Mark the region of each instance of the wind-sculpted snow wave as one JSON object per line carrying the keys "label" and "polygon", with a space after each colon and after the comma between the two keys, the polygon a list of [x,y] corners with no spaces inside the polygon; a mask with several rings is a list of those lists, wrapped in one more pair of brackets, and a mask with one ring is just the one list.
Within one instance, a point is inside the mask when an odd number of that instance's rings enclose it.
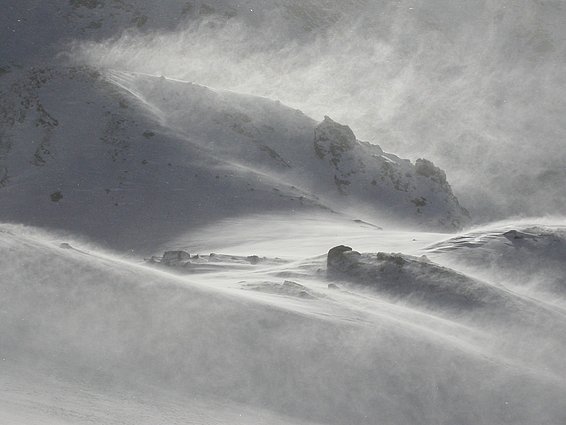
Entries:
{"label": "wind-sculpted snow wave", "polygon": [[498,280],[508,286],[524,292],[541,291],[553,294],[563,299],[566,294],[566,227],[562,225],[534,225],[523,221],[522,223],[497,225],[469,232],[432,245],[426,250],[428,255],[442,262],[458,265],[479,276],[496,275]]}

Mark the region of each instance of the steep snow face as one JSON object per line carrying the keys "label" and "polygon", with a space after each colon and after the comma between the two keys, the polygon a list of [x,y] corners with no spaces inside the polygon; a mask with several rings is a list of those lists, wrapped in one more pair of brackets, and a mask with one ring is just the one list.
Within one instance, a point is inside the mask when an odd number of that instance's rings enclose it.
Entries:
{"label": "steep snow face", "polygon": [[[320,158],[321,130],[332,137],[337,124],[328,119],[320,125],[300,112],[270,100],[209,89],[198,85],[155,77],[113,72],[107,77],[89,68],[34,67],[17,74],[12,73],[3,81],[0,108],[0,216],[5,220],[58,228],[83,234],[119,249],[147,250],[194,226],[209,223],[219,218],[263,211],[321,211],[330,207],[341,211],[356,204],[368,209],[360,215],[370,217],[394,213],[403,222],[448,229],[459,228],[467,218],[448,186],[422,174],[410,163],[352,139],[354,148],[340,157]],[[145,234],[134,229],[146,228]]]}
{"label": "steep snow face", "polygon": [[[60,66],[65,57],[51,58],[56,51],[68,51],[69,40],[100,40],[117,34],[127,27],[143,32],[176,27],[180,22],[195,20],[212,32],[235,16],[245,20],[269,16],[276,4],[269,4],[256,15],[252,3],[235,7],[222,3],[166,1],[162,4],[108,0],[56,2],[49,5],[31,0],[11,5],[2,17],[7,42],[0,66],[0,187],[1,219],[57,228],[83,234],[120,249],[150,250],[150,240],[161,244],[177,232],[224,217],[263,211],[318,211],[322,209],[347,212],[355,208],[356,217],[450,230],[466,225],[469,218],[446,183],[418,172],[418,168],[374,146],[358,142],[352,133],[352,148],[342,152],[336,151],[339,141],[319,137],[339,137],[335,131],[340,125],[327,118],[319,125],[302,113],[269,100],[141,74]],[[279,6],[297,12],[303,7],[290,1]],[[324,143],[329,143],[328,154],[321,155]],[[133,230],[141,228],[149,229],[146,236]]]}
{"label": "steep snow face", "polygon": [[41,2],[36,0],[24,0],[5,7],[0,18],[0,39],[4,40],[0,62],[0,77],[23,66],[51,59],[54,53],[69,50],[69,42],[80,40],[86,43],[72,52],[92,65],[171,76],[210,86],[277,98],[319,120],[326,114],[349,125],[361,139],[375,139],[384,148],[412,158],[426,156],[447,171],[458,196],[481,220],[499,219],[512,215],[542,215],[549,211],[556,214],[564,210],[564,109],[564,55],[559,52],[566,39],[563,22],[566,10],[560,2],[522,0],[511,5],[493,0],[472,7],[469,2],[440,0],[404,4],[390,0],[352,0],[346,1],[316,0],[240,1],[212,0],[192,1],[170,0],[161,2],[114,0]]}

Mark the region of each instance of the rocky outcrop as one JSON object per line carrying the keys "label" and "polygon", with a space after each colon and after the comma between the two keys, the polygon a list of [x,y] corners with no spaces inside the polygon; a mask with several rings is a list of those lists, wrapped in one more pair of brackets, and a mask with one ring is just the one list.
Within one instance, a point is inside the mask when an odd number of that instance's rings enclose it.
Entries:
{"label": "rocky outcrop", "polygon": [[337,123],[327,116],[315,129],[313,144],[314,156],[319,162],[319,168],[326,168],[321,174],[328,175],[334,183],[335,192],[345,198],[359,200],[375,209],[377,213],[386,213],[398,220],[406,222],[410,221],[442,229],[460,229],[470,221],[469,213],[460,205],[447,180],[445,172],[426,159],[418,159],[414,164],[410,161],[385,152],[378,145],[358,141],[350,127]]}
{"label": "rocky outcrop", "polygon": [[172,265],[187,261],[191,258],[190,254],[185,251],[179,250],[175,251],[165,251],[161,261],[166,264],[168,265]]}
{"label": "rocky outcrop", "polygon": [[342,125],[334,121],[326,115],[323,122],[316,127],[314,135],[314,149],[316,154],[319,159],[323,159],[327,158],[336,167],[338,166],[344,153],[353,150],[356,144],[356,138],[353,132],[348,126]]}
{"label": "rocky outcrop", "polygon": [[360,253],[347,246],[341,245],[331,249],[327,256],[327,274],[329,279],[336,280],[375,291],[391,300],[411,303],[445,311],[464,311],[482,308],[508,308],[513,306],[514,302],[505,291],[432,262],[426,257],[416,257],[398,253]]}

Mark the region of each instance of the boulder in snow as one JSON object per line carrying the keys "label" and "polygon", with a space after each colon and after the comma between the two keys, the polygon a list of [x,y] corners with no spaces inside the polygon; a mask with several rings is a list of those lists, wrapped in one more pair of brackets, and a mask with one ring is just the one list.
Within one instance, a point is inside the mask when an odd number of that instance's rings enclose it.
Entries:
{"label": "boulder in snow", "polygon": [[190,254],[185,251],[180,250],[177,250],[173,251],[168,251],[164,252],[164,254],[162,258],[162,262],[165,264],[169,265],[177,263],[184,261],[188,261],[191,257],[190,258]]}

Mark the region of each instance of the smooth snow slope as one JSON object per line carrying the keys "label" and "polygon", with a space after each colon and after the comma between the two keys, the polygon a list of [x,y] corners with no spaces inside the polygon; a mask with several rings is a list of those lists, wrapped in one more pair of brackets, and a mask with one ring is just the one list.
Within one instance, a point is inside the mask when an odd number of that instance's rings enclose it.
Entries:
{"label": "smooth snow slope", "polygon": [[[3,226],[0,234],[3,270],[0,336],[3,373],[0,415],[16,424],[41,418],[54,423],[129,423],[143,411],[145,423],[273,423],[362,423],[558,424],[566,417],[562,399],[566,389],[563,365],[565,315],[523,298],[525,308],[513,325],[509,323],[507,306],[487,317],[481,312],[462,312],[455,316],[442,305],[422,308],[409,301],[393,302],[385,293],[350,285],[347,280],[326,280],[325,256],[292,258],[292,248],[287,247],[286,263],[265,261],[241,270],[228,262],[222,270],[186,276],[129,262],[73,241],[18,226]],[[367,233],[366,225],[342,223],[342,238],[349,234],[368,245],[380,234],[383,246],[405,240],[409,251],[418,253],[439,235]],[[291,279],[313,296],[307,298],[293,291],[273,292],[274,286]],[[336,232],[336,222],[321,231],[319,253],[325,252],[326,238]],[[309,227],[311,222],[296,222],[296,228]],[[327,288],[328,283],[338,284],[338,289]],[[273,225],[273,236],[281,230]]]}

